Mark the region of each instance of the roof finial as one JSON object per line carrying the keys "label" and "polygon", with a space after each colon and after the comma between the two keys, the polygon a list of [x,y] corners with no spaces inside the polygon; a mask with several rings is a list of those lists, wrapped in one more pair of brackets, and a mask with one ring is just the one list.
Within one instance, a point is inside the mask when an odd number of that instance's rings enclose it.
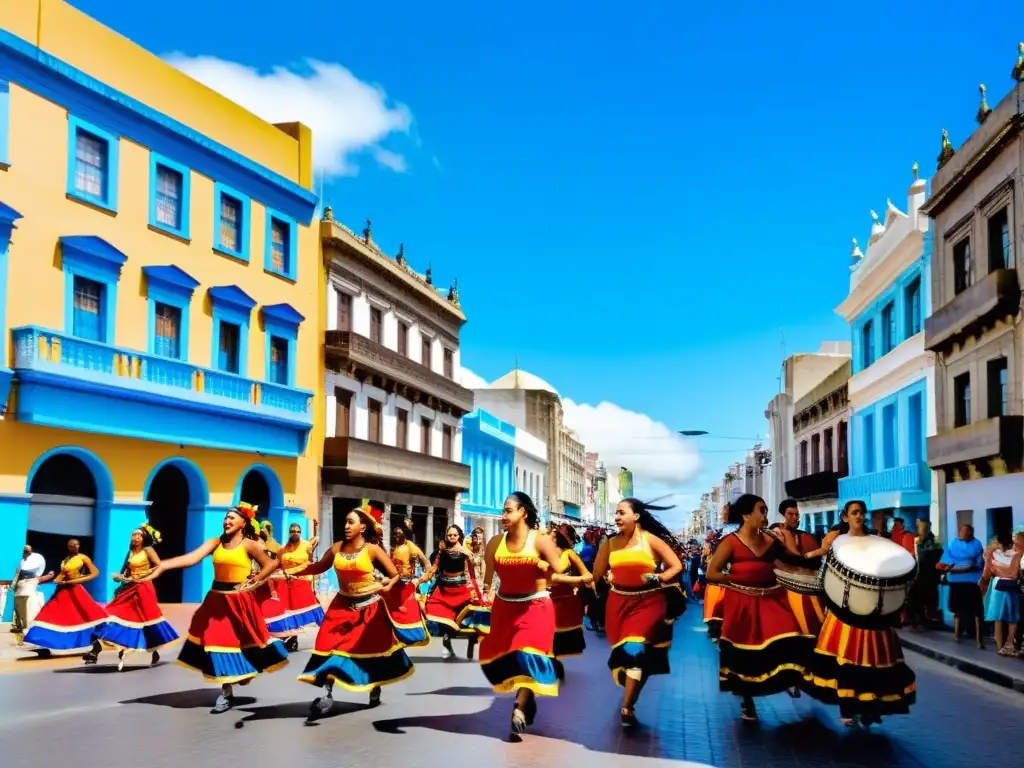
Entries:
{"label": "roof finial", "polygon": [[405,266],[407,262],[406,261],[404,250],[404,242],[400,243],[396,258],[397,263],[401,266]]}
{"label": "roof finial", "polygon": [[428,264],[425,274],[425,281],[427,285],[433,285],[432,274],[432,264]]}
{"label": "roof finial", "polygon": [[979,125],[985,122],[992,110],[990,108],[987,102],[986,95],[986,87],[983,83],[979,85],[980,99],[980,103],[976,118]]}
{"label": "roof finial", "polygon": [[368,218],[365,226],[362,233],[363,239],[365,243],[369,244],[372,239],[372,221]]}
{"label": "roof finial", "polygon": [[1013,70],[1012,71],[1011,76],[1015,81],[1020,82],[1024,81],[1024,42],[1020,42],[1018,45],[1018,56]]}
{"label": "roof finial", "polygon": [[949,139],[948,129],[942,128],[942,144],[940,153],[937,159],[938,163],[938,169],[940,169],[952,158],[955,153],[955,151]]}
{"label": "roof finial", "polygon": [[323,211],[323,220],[328,221],[333,221],[333,211],[332,207],[328,204]]}
{"label": "roof finial", "polygon": [[912,173],[915,181],[919,180],[919,164],[915,161],[912,166]]}
{"label": "roof finial", "polygon": [[458,307],[459,304],[458,281],[456,277],[449,289],[447,297],[448,301]]}
{"label": "roof finial", "polygon": [[870,214],[872,218],[875,225],[879,225],[879,218],[877,214],[874,210],[870,210]]}
{"label": "roof finial", "polygon": [[513,384],[515,388],[519,388],[521,386],[520,381],[519,361],[518,354],[516,351],[515,356],[513,376]]}

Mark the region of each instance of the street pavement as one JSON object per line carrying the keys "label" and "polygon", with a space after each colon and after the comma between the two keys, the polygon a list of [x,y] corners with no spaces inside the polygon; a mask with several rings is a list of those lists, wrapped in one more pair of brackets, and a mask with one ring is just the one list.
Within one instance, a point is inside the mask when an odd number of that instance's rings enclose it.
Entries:
{"label": "street pavement", "polygon": [[567,682],[558,700],[541,699],[538,721],[530,733],[515,741],[508,736],[511,697],[493,697],[476,663],[440,660],[438,643],[412,652],[418,669],[412,678],[385,690],[382,707],[367,710],[364,695],[337,691],[333,714],[310,725],[305,719],[317,689],[294,681],[308,654],[293,654],[290,666],[237,691],[240,706],[224,715],[209,715],[218,690],[169,660],[149,669],[147,656],[131,657],[124,673],[116,673],[116,655],[106,652],[96,667],[84,667],[79,660],[27,660],[5,663],[0,671],[0,736],[5,764],[62,765],[70,760],[110,768],[221,768],[255,758],[262,765],[301,765],[308,768],[384,765],[408,768],[585,765],[594,768],[628,765],[640,768],[678,767],[766,768],[879,766],[944,768],[1001,761],[1024,712],[1024,696],[974,679],[915,653],[906,656],[918,675],[919,701],[910,716],[893,718],[868,733],[841,729],[835,711],[808,700],[780,696],[759,700],[760,723],[752,726],[739,722],[736,700],[717,691],[717,650],[707,639],[696,607],[678,622],[672,655],[673,675],[651,681],[636,712],[644,725],[633,733],[624,733],[618,723],[619,692],[606,669],[607,642],[588,632],[586,655],[567,661]]}

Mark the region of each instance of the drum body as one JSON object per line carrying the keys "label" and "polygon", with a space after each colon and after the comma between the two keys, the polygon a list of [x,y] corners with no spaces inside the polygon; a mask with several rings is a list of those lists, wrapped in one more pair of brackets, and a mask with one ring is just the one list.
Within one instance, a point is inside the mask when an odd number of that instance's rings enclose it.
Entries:
{"label": "drum body", "polygon": [[916,561],[907,550],[888,540],[877,536],[852,536],[845,534],[836,537],[822,565],[822,583],[829,608],[843,621],[859,628],[869,629],[896,624],[917,574]]}
{"label": "drum body", "polygon": [[824,589],[820,573],[809,573],[789,571],[777,568],[775,572],[776,579],[779,585],[792,592],[809,595],[821,595]]}

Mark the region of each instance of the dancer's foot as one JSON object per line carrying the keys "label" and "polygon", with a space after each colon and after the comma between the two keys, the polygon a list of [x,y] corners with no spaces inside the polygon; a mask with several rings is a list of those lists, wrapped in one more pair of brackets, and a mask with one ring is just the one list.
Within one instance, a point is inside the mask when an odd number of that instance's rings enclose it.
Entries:
{"label": "dancer's foot", "polygon": [[849,728],[856,728],[858,724],[857,718],[841,718],[841,723],[844,727]]}
{"label": "dancer's foot", "polygon": [[234,697],[223,693],[219,695],[213,708],[210,714],[220,714],[229,710],[233,705],[233,701]]}
{"label": "dancer's foot", "polygon": [[747,722],[756,722],[758,719],[756,708],[752,700],[742,703],[740,713],[741,719]]}
{"label": "dancer's foot", "polygon": [[86,665],[93,665],[97,664],[98,660],[98,654],[91,651],[83,655],[83,660]]}
{"label": "dancer's foot", "polygon": [[522,710],[516,707],[513,712],[511,719],[511,732],[514,734],[521,734],[526,732],[527,728],[527,720],[525,715]]}
{"label": "dancer's foot", "polygon": [[623,728],[631,728],[636,726],[637,722],[634,709],[630,707],[622,707],[620,710],[620,723]]}
{"label": "dancer's foot", "polygon": [[796,699],[801,697],[801,691],[796,685],[786,690],[788,694],[791,698]]}
{"label": "dancer's foot", "polygon": [[382,690],[380,686],[376,686],[370,691],[369,700],[369,707],[376,707],[381,704]]}
{"label": "dancer's foot", "polygon": [[324,695],[314,700],[310,706],[310,717],[313,718],[326,715],[331,709],[334,703],[332,695],[329,692]]}
{"label": "dancer's foot", "polygon": [[287,651],[292,652],[297,652],[299,649],[298,644],[298,640],[297,636],[292,636],[287,639],[285,643],[285,647]]}
{"label": "dancer's foot", "polygon": [[443,659],[451,659],[454,655],[454,651],[452,647],[451,642],[447,637],[443,641],[443,647],[441,655]]}
{"label": "dancer's foot", "polygon": [[117,669],[119,672],[123,671],[126,651],[122,649],[118,654],[118,662]]}
{"label": "dancer's foot", "polygon": [[467,653],[466,658],[472,661],[474,657],[474,654],[476,646],[476,639],[474,638],[468,641],[467,646]]}
{"label": "dancer's foot", "polygon": [[154,666],[158,664],[160,660],[160,656],[157,651],[153,651],[151,658],[151,666]]}

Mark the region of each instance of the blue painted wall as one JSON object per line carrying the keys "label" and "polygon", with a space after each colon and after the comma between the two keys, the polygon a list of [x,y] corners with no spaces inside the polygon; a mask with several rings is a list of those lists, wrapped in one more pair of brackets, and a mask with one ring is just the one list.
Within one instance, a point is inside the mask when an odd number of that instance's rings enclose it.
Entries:
{"label": "blue painted wall", "polygon": [[514,490],[515,460],[515,427],[502,421],[488,412],[478,409],[462,420],[462,459],[471,469],[470,489],[462,494],[462,509],[466,515],[500,515],[505,498]]}

